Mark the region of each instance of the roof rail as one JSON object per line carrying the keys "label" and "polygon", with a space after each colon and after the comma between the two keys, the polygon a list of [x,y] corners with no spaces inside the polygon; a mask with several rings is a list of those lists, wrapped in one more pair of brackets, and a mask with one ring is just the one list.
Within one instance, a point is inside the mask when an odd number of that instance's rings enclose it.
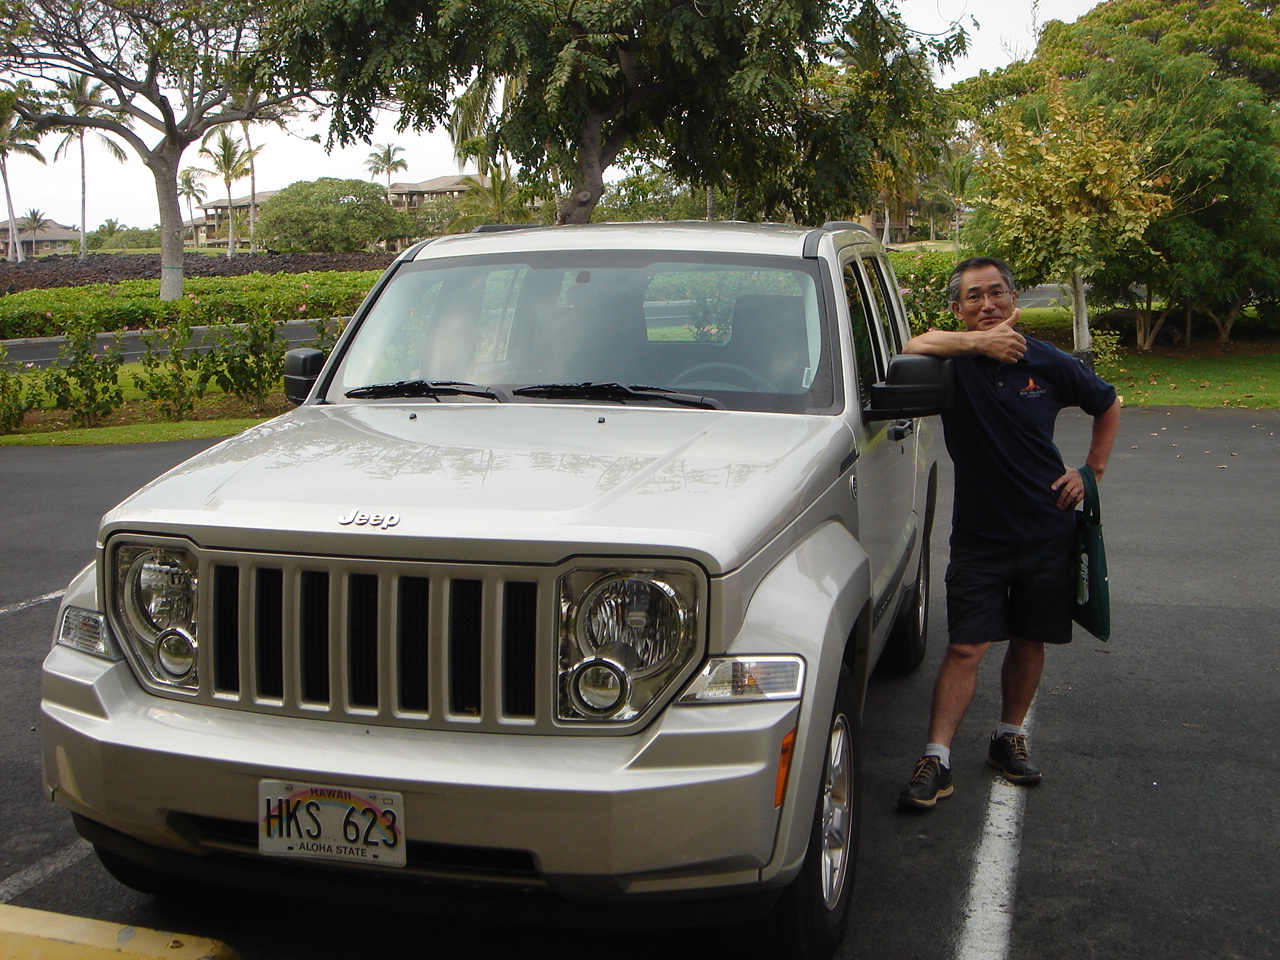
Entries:
{"label": "roof rail", "polygon": [[822,229],[827,231],[844,230],[857,230],[872,235],[870,230],[864,225],[859,223],[847,221],[829,221],[824,223]]}
{"label": "roof rail", "polygon": [[523,229],[539,228],[545,225],[528,223],[522,224],[511,224],[496,223],[492,224],[481,224],[474,227],[470,232],[473,233],[492,233]]}

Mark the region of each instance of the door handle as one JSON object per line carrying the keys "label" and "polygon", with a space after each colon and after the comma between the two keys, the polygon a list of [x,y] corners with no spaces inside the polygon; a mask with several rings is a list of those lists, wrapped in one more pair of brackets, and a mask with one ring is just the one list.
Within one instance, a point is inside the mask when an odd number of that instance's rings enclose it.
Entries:
{"label": "door handle", "polygon": [[914,420],[903,420],[893,423],[888,429],[888,436],[891,442],[899,442],[914,433]]}

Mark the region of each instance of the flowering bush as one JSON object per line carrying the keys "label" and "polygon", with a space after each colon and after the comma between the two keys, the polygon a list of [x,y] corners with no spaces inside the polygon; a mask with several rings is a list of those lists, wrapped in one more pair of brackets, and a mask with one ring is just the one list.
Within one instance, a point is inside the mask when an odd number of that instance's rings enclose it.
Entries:
{"label": "flowering bush", "polygon": [[950,311],[947,289],[947,283],[956,262],[954,254],[937,252],[891,251],[889,255],[896,275],[913,334],[917,334],[931,328],[958,329],[959,323]]}
{"label": "flowering bush", "polygon": [[37,403],[39,390],[24,381],[16,365],[7,361],[7,352],[0,344],[0,433],[9,433],[20,427],[26,415]]}
{"label": "flowering bush", "polygon": [[58,409],[70,410],[74,425],[86,427],[96,426],[123,404],[123,390],[118,379],[122,361],[119,337],[105,343],[99,342],[93,322],[80,317],[67,325],[65,341],[59,350],[60,362],[44,370],[44,388]]}

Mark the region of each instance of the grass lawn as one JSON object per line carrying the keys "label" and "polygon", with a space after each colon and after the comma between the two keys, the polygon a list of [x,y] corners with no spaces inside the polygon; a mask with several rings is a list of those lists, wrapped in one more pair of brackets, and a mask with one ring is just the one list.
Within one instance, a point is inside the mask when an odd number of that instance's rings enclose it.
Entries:
{"label": "grass lawn", "polygon": [[1115,386],[1127,406],[1177,405],[1201,408],[1223,407],[1268,408],[1280,407],[1280,345],[1272,344],[1273,353],[1208,356],[1176,356],[1181,351],[1171,350],[1162,355],[1122,355],[1115,364],[1098,371]]}

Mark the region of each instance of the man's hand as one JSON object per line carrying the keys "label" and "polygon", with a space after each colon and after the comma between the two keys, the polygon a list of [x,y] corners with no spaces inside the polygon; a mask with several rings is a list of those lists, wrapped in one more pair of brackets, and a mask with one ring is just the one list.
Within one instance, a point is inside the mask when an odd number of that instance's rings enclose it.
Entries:
{"label": "man's hand", "polygon": [[1078,468],[1070,468],[1051,485],[1051,489],[1058,493],[1057,506],[1060,510],[1072,509],[1084,499],[1084,484]]}
{"label": "man's hand", "polygon": [[1009,318],[977,335],[981,337],[981,353],[1001,363],[1015,363],[1026,354],[1026,338],[1014,328],[1019,318],[1020,311],[1015,309]]}

